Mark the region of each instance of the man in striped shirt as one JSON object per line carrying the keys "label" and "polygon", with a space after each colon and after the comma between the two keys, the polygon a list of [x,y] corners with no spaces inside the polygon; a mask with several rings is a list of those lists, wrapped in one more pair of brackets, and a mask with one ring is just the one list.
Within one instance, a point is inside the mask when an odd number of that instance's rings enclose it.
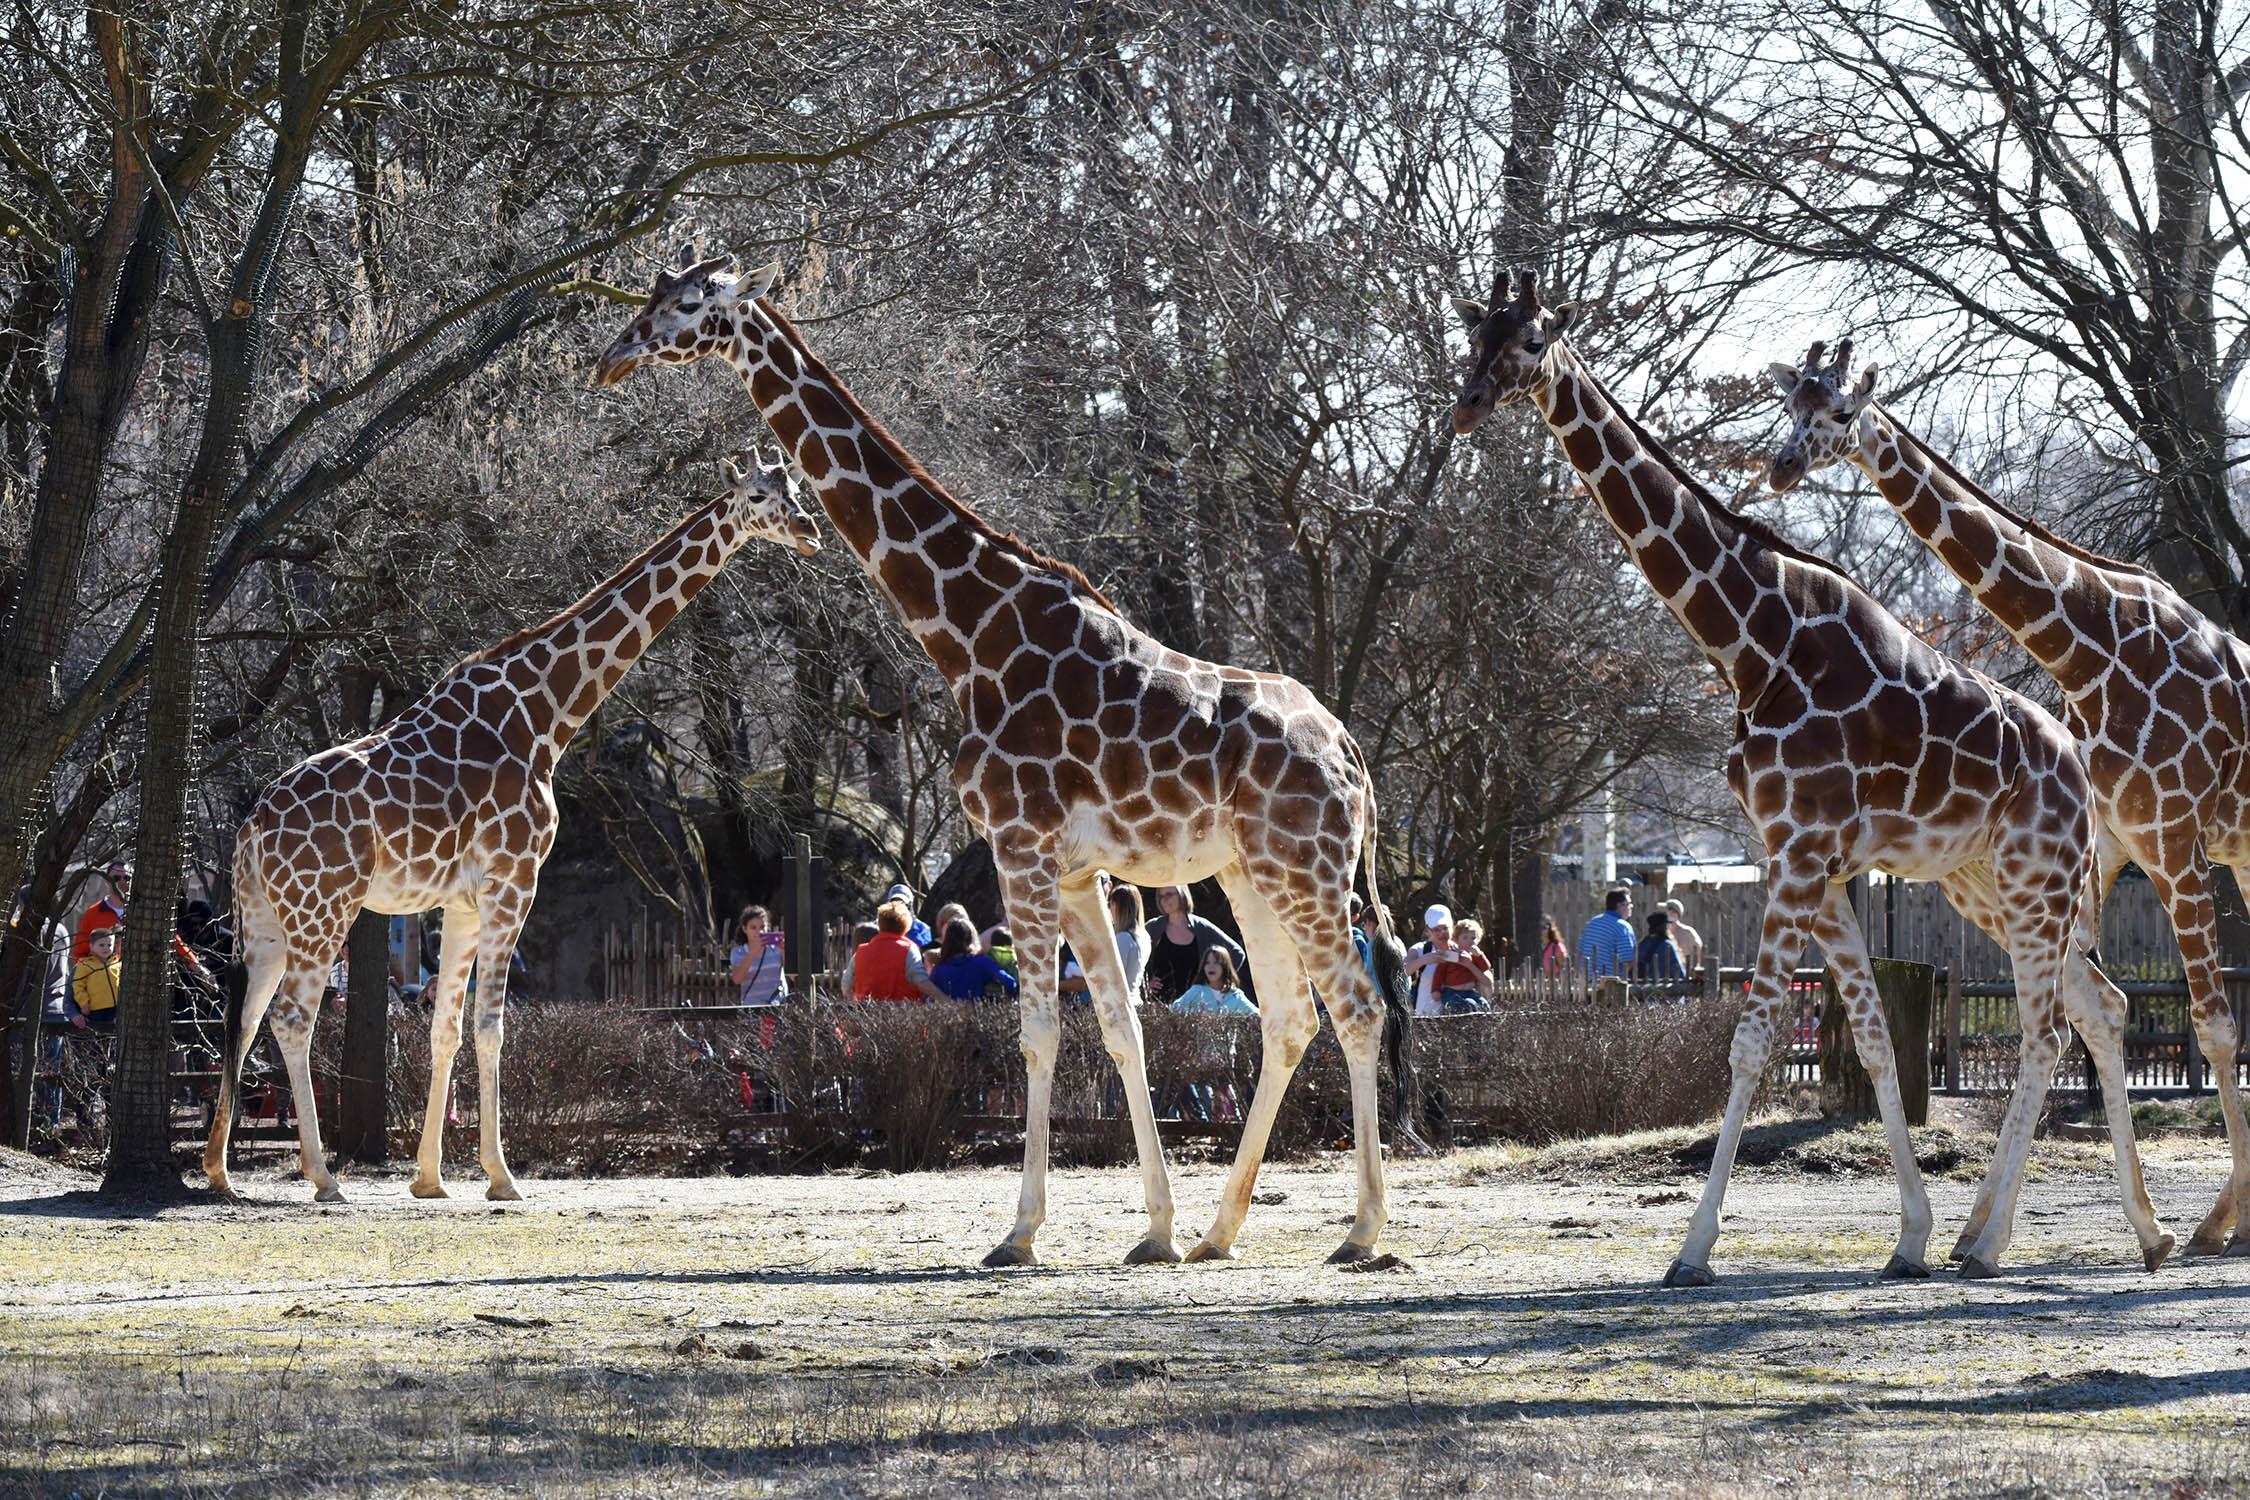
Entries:
{"label": "man in striped shirt", "polygon": [[1614,887],[1606,893],[1604,911],[1589,919],[1582,933],[1578,947],[1579,959],[1590,977],[1632,975],[1636,946],[1636,936],[1631,922],[1632,906],[1629,890]]}

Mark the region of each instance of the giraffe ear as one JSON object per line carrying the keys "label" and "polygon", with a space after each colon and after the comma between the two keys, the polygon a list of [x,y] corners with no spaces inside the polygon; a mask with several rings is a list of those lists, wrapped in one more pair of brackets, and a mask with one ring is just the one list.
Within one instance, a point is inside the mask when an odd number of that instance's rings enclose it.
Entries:
{"label": "giraffe ear", "polygon": [[1856,413],[1869,405],[1874,397],[1878,368],[1876,364],[1869,364],[1863,367],[1861,376],[1852,394],[1851,401],[1852,410]]}
{"label": "giraffe ear", "polygon": [[1561,337],[1573,323],[1580,305],[1575,302],[1566,302],[1542,313],[1540,322],[1545,341],[1551,342]]}
{"label": "giraffe ear", "polygon": [[1455,296],[1450,299],[1452,309],[1461,320],[1466,329],[1473,331],[1481,325],[1487,315],[1485,307],[1474,300],[1464,296]]}
{"label": "giraffe ear", "polygon": [[1793,395],[1798,381],[1798,370],[1780,361],[1770,362],[1766,370],[1770,379],[1775,386],[1785,397]]}
{"label": "giraffe ear", "polygon": [[747,477],[746,472],[731,457],[722,460],[724,470],[731,485],[738,486],[744,483]]}
{"label": "giraffe ear", "polygon": [[777,258],[766,265],[736,277],[723,296],[728,302],[753,301],[769,294],[780,281],[783,273],[782,262]]}

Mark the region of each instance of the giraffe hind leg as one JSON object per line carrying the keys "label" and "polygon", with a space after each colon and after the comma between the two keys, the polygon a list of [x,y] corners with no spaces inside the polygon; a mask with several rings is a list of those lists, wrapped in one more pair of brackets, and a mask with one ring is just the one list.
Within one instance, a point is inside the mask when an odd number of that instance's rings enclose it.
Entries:
{"label": "giraffe hind leg", "polygon": [[212,1191],[224,1197],[235,1197],[227,1166],[230,1137],[239,1104],[240,1071],[269,1007],[286,974],[287,954],[278,940],[250,940],[247,963],[229,976],[228,1029],[213,1117],[202,1163]]}
{"label": "giraffe hind leg", "polygon": [[341,1188],[326,1162],[319,1129],[317,1102],[310,1067],[310,1046],[328,965],[300,959],[292,963],[281,993],[270,1013],[270,1025],[287,1069],[299,1131],[302,1172],[315,1185],[317,1202],[330,1203],[343,1201]]}

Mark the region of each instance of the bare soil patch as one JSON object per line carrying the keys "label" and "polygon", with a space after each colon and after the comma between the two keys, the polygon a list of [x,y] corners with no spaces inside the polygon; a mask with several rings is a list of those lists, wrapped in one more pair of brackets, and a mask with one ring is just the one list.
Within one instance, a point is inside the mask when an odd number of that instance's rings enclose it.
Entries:
{"label": "bare soil patch", "polygon": [[[489,1205],[470,1175],[444,1203],[410,1199],[403,1172],[347,1174],[348,1204],[316,1208],[306,1185],[277,1169],[244,1178],[251,1200],[118,1217],[90,1209],[82,1176],[0,1165],[0,1480],[8,1493],[387,1494],[1398,1494],[2218,1494],[2250,1483],[2250,1260],[2185,1261],[2142,1273],[2100,1149],[2042,1142],[2003,1281],[1881,1283],[1898,1209],[1877,1134],[1761,1124],[1773,1153],[1738,1176],[1708,1291],[1658,1288],[1701,1183],[1695,1131],[1394,1162],[1388,1267],[1354,1274],[1323,1264],[1351,1203],[1341,1157],[1270,1167],[1233,1264],[1127,1268],[1117,1263],[1145,1227],[1130,1169],[1056,1173],[1038,1269],[988,1273],[975,1262],[1004,1231],[1016,1196],[1013,1170],[696,1180],[529,1181],[524,1204]],[[2223,1180],[2223,1146],[2185,1137],[2149,1146],[2151,1189],[2183,1239]],[[1963,1163],[1932,1176],[1941,1254],[1966,1213],[1989,1138],[1944,1126]],[[1195,1163],[1176,1172],[1184,1246],[1217,1200],[1220,1170]]]}

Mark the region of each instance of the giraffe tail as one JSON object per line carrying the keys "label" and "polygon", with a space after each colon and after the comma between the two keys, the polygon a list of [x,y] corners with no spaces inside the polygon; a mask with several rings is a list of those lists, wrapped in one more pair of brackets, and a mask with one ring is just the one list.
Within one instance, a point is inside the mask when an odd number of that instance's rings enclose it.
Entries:
{"label": "giraffe tail", "polygon": [[1379,929],[1387,937],[1395,940],[1396,936],[1386,909],[1379,899],[1376,870],[1378,835],[1377,808],[1371,771],[1355,740],[1346,739],[1362,778],[1362,860],[1367,891],[1367,901],[1374,911]]}

